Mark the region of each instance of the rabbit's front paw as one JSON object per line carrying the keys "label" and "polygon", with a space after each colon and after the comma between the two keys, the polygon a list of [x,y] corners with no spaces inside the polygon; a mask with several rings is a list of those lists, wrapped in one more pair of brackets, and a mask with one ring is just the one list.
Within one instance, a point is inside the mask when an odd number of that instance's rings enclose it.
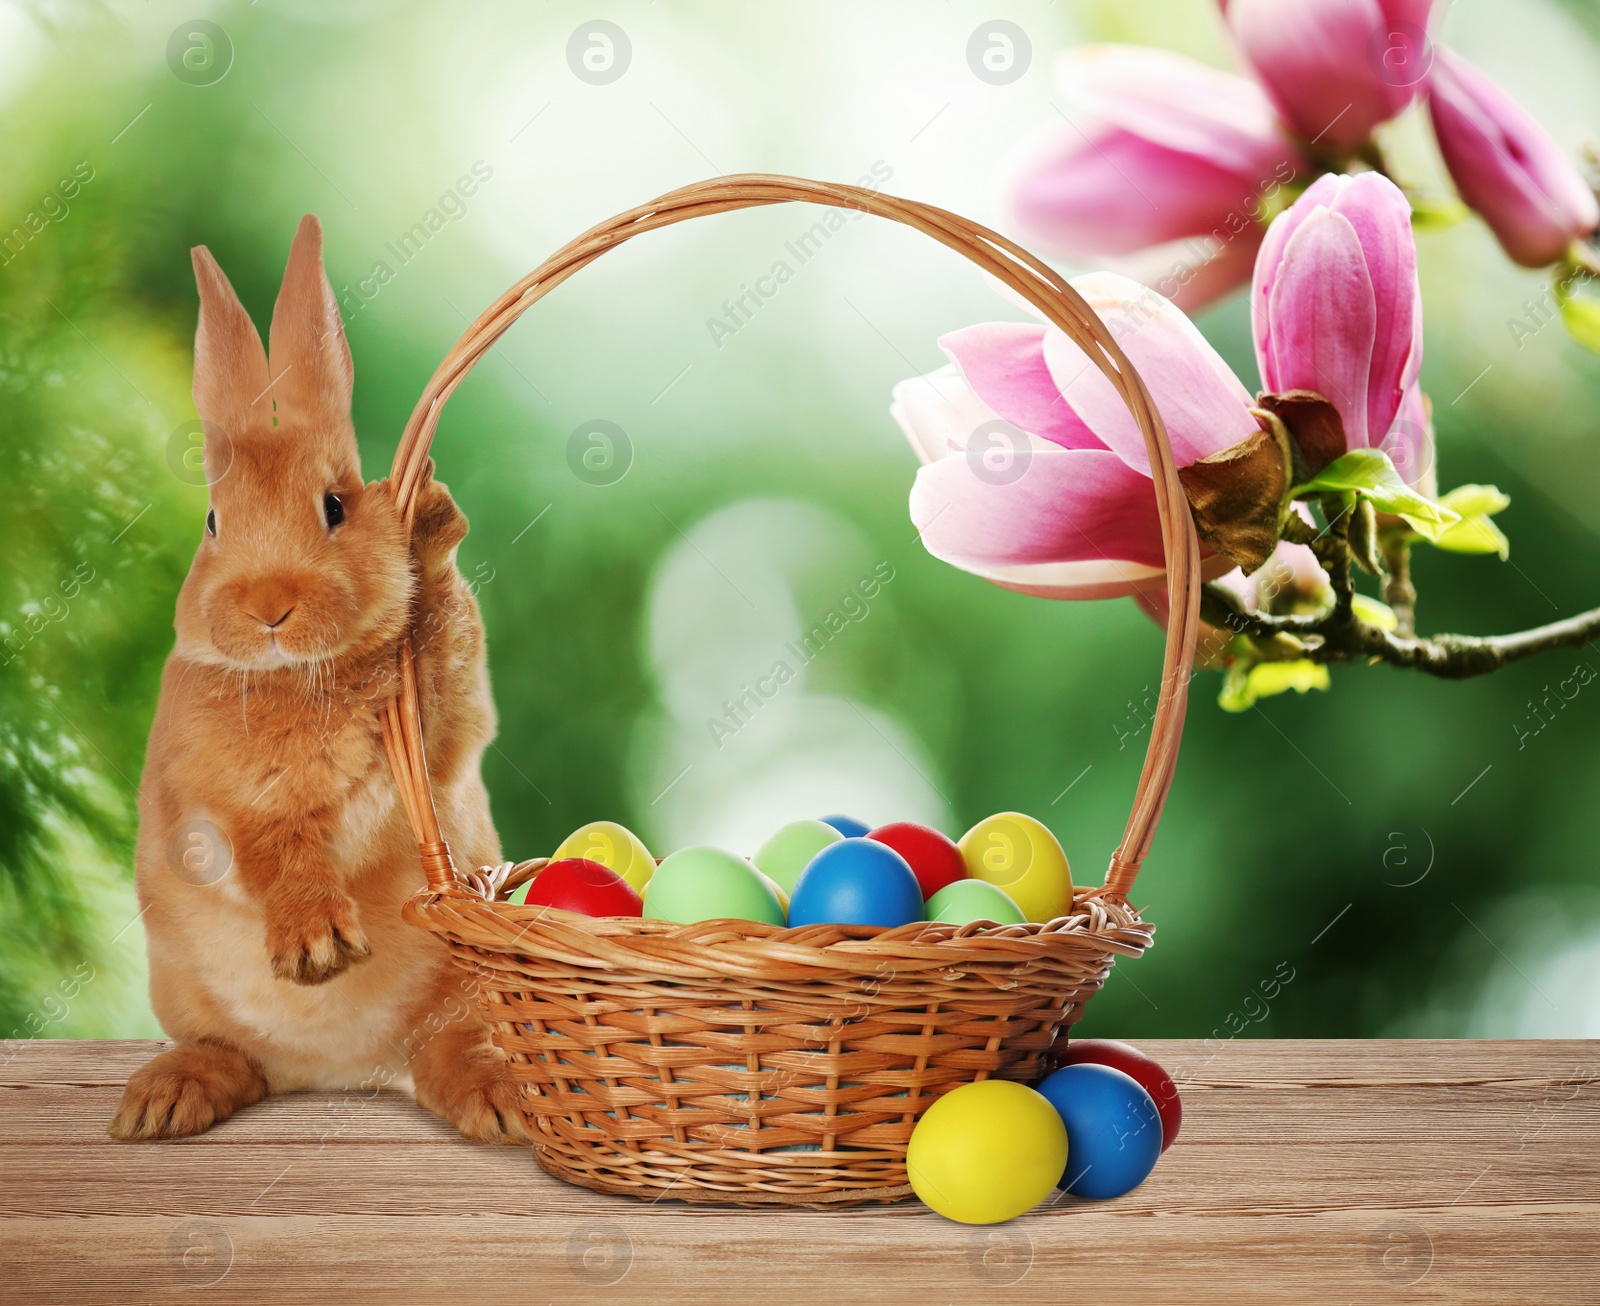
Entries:
{"label": "rabbit's front paw", "polygon": [[431,479],[432,464],[430,459],[429,478],[419,492],[411,537],[412,548],[425,570],[430,572],[447,561],[468,533],[468,523],[445,486]]}
{"label": "rabbit's front paw", "polygon": [[355,901],[338,892],[314,904],[299,904],[283,910],[269,923],[268,942],[273,973],[279,979],[306,985],[322,984],[370,956],[370,946],[360,925]]}
{"label": "rabbit's front paw", "polygon": [[260,1068],[240,1051],[215,1043],[182,1043],[147,1064],[132,1075],[107,1131],[115,1138],[129,1140],[182,1137],[199,1133],[231,1115],[235,1109],[261,1099],[268,1089]]}

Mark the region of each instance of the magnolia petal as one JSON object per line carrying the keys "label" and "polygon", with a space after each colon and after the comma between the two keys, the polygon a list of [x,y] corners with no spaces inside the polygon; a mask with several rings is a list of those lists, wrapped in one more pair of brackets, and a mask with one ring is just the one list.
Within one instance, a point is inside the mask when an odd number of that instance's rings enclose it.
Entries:
{"label": "magnolia petal", "polygon": [[969,566],[964,570],[1002,588],[1035,597],[1063,600],[1085,600],[1149,594],[1166,595],[1165,569],[1123,562],[1097,560],[988,568]]}
{"label": "magnolia petal", "polygon": [[[1072,284],[1100,316],[1147,385],[1164,420],[1178,466],[1187,465],[1236,444],[1259,428],[1250,412],[1251,396],[1192,322],[1164,296],[1114,273],[1096,273],[1074,279]],[[1150,464],[1143,436],[1114,386],[1063,333],[1049,332],[1044,344],[1046,362],[1066,401],[1095,435],[1129,465],[1148,476]]]}
{"label": "magnolia petal", "polygon": [[978,325],[946,334],[938,343],[956,365],[979,400],[1002,419],[1066,448],[1105,448],[1103,444],[1065,402],[1045,361],[1043,343],[1049,329],[1042,324],[998,322]]}
{"label": "magnolia petal", "polygon": [[[1304,139],[1335,150],[1364,142],[1374,126],[1396,115],[1417,95],[1425,80],[1424,68],[1385,67],[1381,43],[1374,59],[1373,42],[1395,26],[1379,0],[1232,0],[1225,15],[1243,55],[1291,127]],[[1410,39],[1401,34],[1402,50],[1420,65]],[[1424,6],[1414,4],[1396,12],[1426,12]]]}
{"label": "magnolia petal", "polygon": [[1311,390],[1324,395],[1339,409],[1350,450],[1369,445],[1367,401],[1377,313],[1371,279],[1357,231],[1346,217],[1327,208],[1311,210],[1284,247],[1266,309],[1269,327],[1262,367],[1264,384],[1270,391]]}
{"label": "magnolia petal", "polygon": [[1370,365],[1367,409],[1369,438],[1375,442],[1388,432],[1399,408],[1406,387],[1420,366],[1420,298],[1410,204],[1396,185],[1377,172],[1337,179],[1338,189],[1330,208],[1350,221],[1362,246],[1373,291],[1376,312],[1374,342]]}
{"label": "magnolia petal", "polygon": [[1252,331],[1264,388],[1269,391],[1292,388],[1280,384],[1276,377],[1271,348],[1271,325],[1268,312],[1285,248],[1292,237],[1313,213],[1330,205],[1338,192],[1339,178],[1332,173],[1316,179],[1290,207],[1273,220],[1264,236],[1255,265],[1252,292]]}
{"label": "magnolia petal", "polygon": [[988,422],[998,420],[997,415],[978,399],[954,365],[947,365],[931,373],[899,382],[893,389],[890,412],[921,462],[927,464],[963,451],[974,431]]}
{"label": "magnolia petal", "polygon": [[1259,209],[1259,191],[1273,182],[1278,163],[1261,173],[1238,173],[1205,156],[1177,151],[1084,115],[1079,122],[1049,124],[1022,144],[1005,188],[1015,222],[1027,238],[1069,258],[1086,258],[1126,254],[1179,239],[1207,237],[1230,222],[1244,228]]}
{"label": "magnolia petal", "polygon": [[1120,258],[1105,260],[1105,269],[1150,287],[1170,300],[1186,314],[1195,314],[1238,288],[1249,284],[1264,234],[1260,223],[1252,219],[1236,233],[1223,231],[1155,246]]}
{"label": "magnolia petal", "polygon": [[1266,94],[1250,79],[1210,67],[1178,53],[1144,46],[1107,44],[1078,46],[1059,56],[1055,77],[1065,96],[1099,120],[1174,152],[1206,159],[1243,177],[1264,182],[1270,179],[1277,164],[1291,153]]}
{"label": "magnolia petal", "polygon": [[[1145,610],[1165,625],[1167,597],[1166,571],[1162,568],[1148,567],[1126,562],[1084,561],[990,568],[970,566],[963,569],[1002,588],[1036,597],[1061,600],[1084,600],[1134,596]],[[1235,568],[1229,560],[1216,554],[1202,558],[1201,579],[1213,580]]]}
{"label": "magnolia petal", "polygon": [[1482,215],[1510,257],[1523,266],[1538,267],[1559,261],[1574,238],[1591,234],[1600,222],[1600,207],[1593,192],[1559,145],[1528,112],[1480,70],[1454,52],[1442,46],[1436,49],[1429,108],[1440,151],[1463,200]]}
{"label": "magnolia petal", "polygon": [[930,554],[965,569],[1075,561],[1126,562],[1159,568],[1164,562],[1156,501],[1151,481],[1108,450],[1049,450],[1033,454],[998,476],[990,475],[978,460],[946,458],[920,469],[910,495],[911,516]]}
{"label": "magnolia petal", "polygon": [[1432,498],[1436,487],[1434,442],[1427,398],[1420,387],[1413,385],[1408,388],[1387,434],[1377,447],[1386,454],[1404,481]]}

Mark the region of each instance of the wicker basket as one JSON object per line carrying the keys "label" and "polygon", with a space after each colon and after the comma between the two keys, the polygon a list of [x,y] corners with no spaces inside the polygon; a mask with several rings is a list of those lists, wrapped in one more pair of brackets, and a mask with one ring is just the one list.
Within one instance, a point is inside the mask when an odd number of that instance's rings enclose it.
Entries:
{"label": "wicker basket", "polygon": [[1144,385],[1105,326],[1058,274],[1000,236],[946,211],[858,188],[776,176],[729,176],[684,188],[597,226],[562,249],[508,291],[473,323],[434,374],[409,420],[395,457],[391,486],[409,522],[443,404],[475,363],[524,310],[590,262],[636,235],[699,216],[790,200],[827,204],[888,217],[932,236],[1018,292],[1079,344],[1117,389],[1145,436],[1162,523],[1171,602],[1162,688],[1128,826],[1102,887],[1077,891],[1070,915],[1048,923],[1005,927],[925,923],[890,929],[844,926],[783,928],[726,919],[684,926],[650,919],[593,919],[503,900],[544,861],[458,874],[440,833],[428,782],[411,647],[401,649],[401,694],[382,712],[385,744],[416,835],[429,886],[405,904],[405,918],[436,933],[478,981],[480,1008],[521,1087],[539,1163],[553,1175],[601,1192],[747,1205],[828,1206],[906,1196],[906,1147],[915,1121],[942,1092],[990,1076],[1029,1081],[1044,1071],[1048,1050],[1104,982],[1115,956],[1139,956],[1152,933],[1126,899],[1155,830],[1177,755],[1198,621],[1198,545],[1163,424]]}

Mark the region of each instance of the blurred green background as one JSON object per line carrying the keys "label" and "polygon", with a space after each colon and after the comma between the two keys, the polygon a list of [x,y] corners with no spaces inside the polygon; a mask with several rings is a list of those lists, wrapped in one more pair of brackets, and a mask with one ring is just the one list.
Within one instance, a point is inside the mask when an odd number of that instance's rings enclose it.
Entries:
{"label": "blurred green background", "polygon": [[[280,0],[260,5],[0,3],[0,229],[43,217],[0,275],[0,1035],[152,1036],[131,863],[135,792],[178,587],[202,528],[206,497],[191,471],[192,244],[209,244],[264,330],[297,217],[319,212],[356,362],[356,415],[368,477],[382,476],[410,406],[437,360],[489,299],[584,227],[678,185],[721,171],[781,171],[848,181],[875,174],[886,188],[1001,225],[995,166],[1017,139],[1055,114],[1051,56],[1079,40],[1141,40],[1227,64],[1210,0],[777,2],[433,5],[395,0]],[[916,462],[886,413],[892,384],[941,364],[940,332],[1015,314],[959,259],[915,234],[867,219],[849,221],[731,336],[708,327],[820,215],[786,206],[698,221],[623,247],[536,306],[464,385],[447,412],[434,452],[473,525],[460,565],[479,584],[502,727],[485,769],[507,853],[537,855],[584,820],[620,818],[661,852],[697,840],[748,850],[782,820],[829,811],[933,821],[955,835],[988,812],[1016,807],[1051,823],[1085,882],[1098,879],[1128,811],[1159,668],[1160,634],[1128,601],[1058,605],[1008,594],[931,560],[915,541],[905,505]],[[1332,692],[1270,699],[1240,717],[1215,707],[1216,677],[1197,680],[1177,786],[1137,894],[1160,933],[1147,958],[1119,966],[1081,1029],[1108,1036],[1600,1035],[1600,691],[1581,695],[1532,738],[1531,703],[1594,653],[1586,649],[1455,685],[1383,668],[1336,668]],[[1426,554],[1419,564],[1423,628],[1483,632],[1532,625],[1600,603],[1600,365],[1551,325],[1519,345],[1509,326],[1545,283],[1510,266],[1478,222],[1421,237],[1429,388],[1437,414],[1443,484],[1491,480],[1510,492],[1511,561]],[[1600,25],[1590,4],[1456,0],[1441,35],[1492,72],[1574,150],[1600,129]],[[821,654],[720,748],[707,724],[863,577],[886,564],[894,578]],[[1034,57],[1020,81],[994,87],[968,70],[967,37],[995,16],[1023,27]],[[568,38],[598,17],[627,35],[626,73],[597,85],[568,66]],[[575,430],[600,419],[622,428],[632,449],[626,476],[609,484],[570,458]],[[1237,297],[1202,316],[1201,326],[1253,388],[1245,304]],[[198,16],[217,26],[220,81],[167,55]],[[1414,182],[1439,180],[1416,115],[1389,129]]]}

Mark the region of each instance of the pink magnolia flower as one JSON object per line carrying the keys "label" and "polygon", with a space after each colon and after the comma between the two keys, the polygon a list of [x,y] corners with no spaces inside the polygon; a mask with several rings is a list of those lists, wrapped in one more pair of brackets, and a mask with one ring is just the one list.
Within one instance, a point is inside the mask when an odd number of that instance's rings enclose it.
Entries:
{"label": "pink magnolia flower", "polygon": [[1427,77],[1430,45],[1426,36],[1434,0],[1221,0],[1221,7],[1240,54],[1264,86],[1286,122],[1303,139],[1333,150],[1346,150],[1365,142],[1375,126],[1397,115],[1415,99]]}
{"label": "pink magnolia flower", "polygon": [[[1002,586],[1045,597],[1086,599],[1164,590],[1164,561],[1155,494],[1142,435],[1111,384],[1062,331],[1041,323],[989,323],[950,333],[939,340],[952,365],[897,385],[891,411],[923,463],[910,495],[911,516],[929,553]],[[1231,446],[1258,430],[1250,395],[1192,323],[1168,299],[1116,273],[1095,273],[1071,282],[1103,319],[1148,385],[1166,424],[1177,461],[1183,467]],[[1208,579],[1232,568],[1227,559],[1211,555],[1202,568]]]}
{"label": "pink magnolia flower", "polygon": [[1132,46],[1080,46],[1060,57],[1058,83],[1077,111],[1067,122],[1052,124],[1027,146],[1009,188],[1015,221],[1027,238],[1065,257],[1081,261],[1149,252],[1137,265],[1124,267],[1191,310],[1246,282],[1263,231],[1258,217],[1280,187],[1310,172],[1310,166],[1289,144],[1264,93],[1247,79],[1221,72],[1175,53]]}
{"label": "pink magnolia flower", "polygon": [[1256,265],[1252,294],[1252,327],[1263,387],[1270,393],[1304,388],[1321,394],[1340,411],[1348,448],[1382,448],[1412,485],[1424,482],[1431,471],[1431,443],[1426,404],[1418,384],[1422,355],[1422,312],[1409,205],[1397,186],[1378,173],[1323,176],[1269,228]]}
{"label": "pink magnolia flower", "polygon": [[1431,81],[1430,112],[1439,147],[1463,200],[1481,214],[1511,258],[1526,267],[1541,267],[1561,260],[1574,240],[1592,235],[1600,224],[1600,207],[1593,192],[1553,139],[1511,98],[1489,78],[1457,53],[1441,47],[1437,52]]}

